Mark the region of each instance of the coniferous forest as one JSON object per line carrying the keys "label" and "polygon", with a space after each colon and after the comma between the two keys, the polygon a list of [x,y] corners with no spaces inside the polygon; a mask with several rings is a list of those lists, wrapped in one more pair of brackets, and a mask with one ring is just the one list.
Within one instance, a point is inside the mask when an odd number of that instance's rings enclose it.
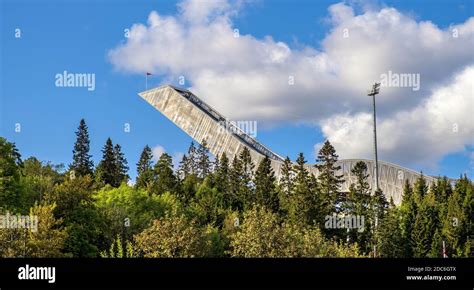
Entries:
{"label": "coniferous forest", "polygon": [[[161,257],[441,257],[472,257],[474,211],[473,182],[463,175],[453,184],[445,176],[430,187],[422,176],[413,186],[405,184],[402,203],[398,207],[380,191],[373,193],[368,183],[367,165],[359,161],[351,170],[357,181],[350,186],[349,194],[340,192],[342,176],[337,175],[337,153],[328,140],[320,150],[316,162],[320,175],[316,178],[305,169],[306,159],[301,153],[293,163],[286,159],[281,177],[278,181],[267,157],[255,165],[247,149],[231,161],[225,154],[212,159],[207,149],[205,139],[200,146],[192,143],[180,162],[178,170],[174,170],[172,157],[164,152],[155,163],[151,148],[145,144],[136,168],[138,174],[134,185],[128,184],[130,167],[120,145],[108,138],[103,146],[101,162],[94,164],[90,153],[90,141],[86,122],[82,119],[76,132],[77,139],[73,146],[71,163],[67,166],[41,161],[34,157],[23,159],[20,150],[11,142],[0,136],[0,214],[38,216],[38,230],[0,228],[0,257],[100,257],[104,258]],[[325,227],[325,218],[335,214],[361,216],[365,218],[364,230]]]}

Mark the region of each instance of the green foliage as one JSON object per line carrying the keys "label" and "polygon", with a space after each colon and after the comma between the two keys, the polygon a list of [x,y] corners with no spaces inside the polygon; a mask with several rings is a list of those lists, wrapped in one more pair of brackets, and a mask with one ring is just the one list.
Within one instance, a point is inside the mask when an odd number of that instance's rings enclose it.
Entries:
{"label": "green foliage", "polygon": [[405,256],[406,249],[404,245],[406,241],[402,235],[401,216],[399,209],[395,208],[390,208],[388,212],[380,222],[379,230],[377,233],[377,242],[378,256],[382,257],[401,258]]}
{"label": "green foliage", "polygon": [[69,234],[65,242],[64,251],[76,257],[96,257],[102,242],[102,230],[105,226],[97,210],[92,203],[92,195],[94,187],[94,182],[90,174],[83,176],[78,176],[74,178],[66,178],[62,183],[55,185],[52,191],[45,195],[45,202],[57,204],[54,211],[55,216],[64,220]]}
{"label": "green foliage", "polygon": [[14,143],[10,143],[4,138],[0,136],[0,209],[23,210],[22,189],[20,185],[21,171],[22,163],[21,156]]}
{"label": "green foliage", "polygon": [[279,223],[277,215],[264,208],[255,208],[244,212],[244,221],[237,231],[231,237],[231,245],[230,255],[236,257],[333,257],[358,256],[358,252],[357,245],[347,247],[325,239],[318,228],[314,226],[303,226],[293,223]]}
{"label": "green foliage", "polygon": [[94,203],[102,215],[105,220],[107,226],[103,231],[107,241],[111,241],[118,233],[128,239],[133,235],[148,227],[153,220],[164,215],[166,212],[177,211],[181,211],[181,205],[175,196],[169,193],[165,193],[161,195],[149,195],[146,191],[127,186],[126,184],[122,184],[119,188],[106,187],[98,191],[94,196]]}
{"label": "green foliage", "polygon": [[195,222],[188,219],[184,214],[167,213],[164,217],[155,220],[151,226],[135,236],[136,249],[139,255],[146,258],[155,258],[198,257],[204,256],[207,251],[205,247],[202,230],[198,228]]}
{"label": "green foliage", "polygon": [[62,226],[62,220],[54,218],[53,211],[56,205],[53,204],[49,205],[36,205],[30,209],[29,217],[32,221],[36,220],[36,227],[29,228],[0,228],[0,257],[20,257],[43,258],[61,257],[65,256],[62,250],[67,236],[67,232]]}
{"label": "green foliage", "polygon": [[196,195],[190,205],[190,209],[193,216],[195,216],[199,223],[203,225],[206,224],[216,225],[221,223],[223,210],[223,197],[221,193],[215,188],[211,187],[211,181],[209,177],[201,183],[197,190]]}
{"label": "green foliage", "polygon": [[[413,248],[412,247],[414,257],[426,257],[431,249],[433,237],[435,233],[437,226],[438,220],[437,218],[438,214],[434,195],[431,191],[430,194],[423,196],[418,208],[417,213],[413,227],[413,231],[411,236]],[[415,194],[415,199],[417,196]],[[421,195],[417,197],[421,197]]]}
{"label": "green foliage", "polygon": [[154,173],[155,177],[154,182],[152,186],[151,192],[155,194],[162,194],[166,192],[176,192],[178,185],[178,181],[174,173],[173,168],[172,157],[166,153],[163,153],[160,157],[154,168]]}
{"label": "green foliage", "polygon": [[[197,149],[193,142],[181,161],[178,171],[174,171],[171,155],[164,153],[154,165],[151,147],[145,146],[136,167],[138,174],[135,187],[128,186],[128,164],[120,146],[108,139],[102,151],[103,157],[93,175],[87,127],[82,119],[77,134],[72,163],[67,172],[59,165],[42,162],[32,156],[23,162],[15,145],[0,137],[0,212],[31,214],[41,217],[38,233],[20,229],[0,229],[0,256],[5,257],[282,257],[442,257],[443,251],[450,257],[473,257],[474,185],[466,176],[462,176],[452,187],[450,179],[441,178],[434,184],[429,185],[423,176],[411,187],[406,180],[401,206],[396,207],[380,190],[372,192],[367,179],[367,165],[363,162],[357,162],[351,170],[356,182],[350,185],[348,193],[339,192],[343,177],[338,174],[337,155],[333,146],[327,140],[319,152],[317,160],[318,178],[309,173],[304,155],[300,153],[294,165],[287,157],[281,167],[281,176],[278,184],[268,156],[261,160],[256,169],[249,149],[245,147],[231,162],[225,154],[216,158],[212,167],[205,139]],[[325,228],[325,216],[339,214],[365,217],[364,231]]]}
{"label": "green foliage", "polygon": [[110,250],[106,251],[105,250],[100,252],[100,257],[105,258],[133,258],[137,257],[135,253],[134,247],[130,241],[126,241],[124,245],[121,238],[118,234],[117,236],[110,245],[109,249]]}

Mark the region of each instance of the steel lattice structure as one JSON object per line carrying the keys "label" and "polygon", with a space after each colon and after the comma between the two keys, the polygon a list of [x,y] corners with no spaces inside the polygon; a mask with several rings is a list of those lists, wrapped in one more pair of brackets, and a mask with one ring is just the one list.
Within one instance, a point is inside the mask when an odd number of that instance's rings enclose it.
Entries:
{"label": "steel lattice structure", "polygon": [[[222,115],[188,90],[169,85],[165,85],[139,93],[139,95],[200,144],[205,139],[210,152],[215,156],[219,156],[225,152],[230,161],[242,151],[245,146],[249,149],[253,161],[257,164],[266,156],[270,157],[273,170],[278,178],[284,160],[283,158],[231,123]],[[379,161],[379,186],[389,201],[391,197],[396,205],[400,204],[404,184],[406,179],[412,185],[421,174],[409,169],[383,161]],[[345,181],[340,190],[348,191],[349,185],[356,180],[351,174],[351,169],[356,162],[362,161],[367,164],[371,189],[375,186],[374,169],[374,161],[365,159],[345,159],[338,162]],[[313,165],[307,165],[308,171],[316,176],[320,173]],[[430,176],[425,176],[428,184],[432,183],[437,179]]]}

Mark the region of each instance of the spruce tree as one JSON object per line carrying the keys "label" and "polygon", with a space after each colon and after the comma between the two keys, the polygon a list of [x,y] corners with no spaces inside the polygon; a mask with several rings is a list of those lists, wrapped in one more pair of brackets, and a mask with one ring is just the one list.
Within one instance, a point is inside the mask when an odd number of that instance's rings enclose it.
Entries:
{"label": "spruce tree", "polygon": [[77,137],[76,140],[73,151],[73,162],[70,167],[71,170],[74,170],[74,174],[77,176],[83,176],[88,174],[93,175],[93,169],[94,165],[91,158],[93,157],[89,154],[90,146],[90,142],[89,138],[88,129],[84,119],[81,119],[78,129],[75,133]]}
{"label": "spruce tree", "polygon": [[464,227],[466,223],[464,214],[463,209],[463,201],[461,197],[462,194],[459,191],[461,187],[457,187],[454,191],[452,195],[448,198],[447,211],[446,217],[443,221],[442,230],[442,234],[446,241],[447,255],[450,257],[462,256],[463,248],[464,240],[463,242],[462,232]]}
{"label": "spruce tree", "polygon": [[418,207],[413,194],[413,191],[408,181],[406,179],[404,184],[402,201],[400,209],[402,217],[401,221],[402,223],[402,236],[405,242],[403,243],[405,246],[405,252],[404,256],[408,258],[413,257],[413,240],[412,236],[414,223],[417,215]]}
{"label": "spruce tree", "polygon": [[326,208],[326,213],[329,214],[338,211],[339,196],[341,184],[344,182],[343,175],[338,175],[337,173],[342,167],[335,165],[338,160],[338,156],[334,148],[327,139],[323,146],[320,150],[318,154],[317,163],[315,166],[319,171],[318,180],[320,186],[321,192],[324,196]]}
{"label": "spruce tree", "polygon": [[127,183],[129,179],[128,170],[129,169],[127,160],[126,159],[119,144],[114,145],[114,152],[116,164],[115,180],[115,184],[117,188],[123,182]]}
{"label": "spruce tree", "polygon": [[464,218],[465,222],[463,226],[463,230],[461,234],[463,235],[463,240],[465,240],[464,251],[464,257],[473,257],[474,253],[471,248],[474,243],[474,186],[472,182],[471,185],[468,189],[463,202],[463,206]]}
{"label": "spruce tree", "polygon": [[188,156],[185,154],[184,154],[179,164],[178,171],[178,176],[180,180],[185,180],[187,176],[189,176],[191,173],[191,165]]}
{"label": "spruce tree", "polygon": [[303,153],[299,153],[299,155],[294,166],[295,177],[294,179],[293,190],[291,194],[290,201],[291,199],[288,209],[288,215],[290,219],[297,223],[303,224],[308,222],[308,212],[309,208],[308,201],[310,193],[309,182],[309,172],[305,167],[306,161],[304,157]]}
{"label": "spruce tree", "polygon": [[293,188],[293,182],[294,174],[292,162],[290,160],[287,156],[281,168],[280,186],[281,192],[285,195],[289,195]]}
{"label": "spruce tree", "polygon": [[228,198],[225,196],[224,198],[225,204],[229,203],[232,209],[235,210],[242,211],[244,206],[243,201],[244,203],[242,196],[240,195],[241,187],[242,189],[243,169],[242,164],[238,156],[234,156],[232,163],[232,167],[230,168],[229,175],[229,191]]}
{"label": "spruce tree", "polygon": [[428,186],[426,183],[426,179],[425,179],[423,174],[421,174],[421,177],[417,179],[417,180],[414,185],[413,192],[415,200],[416,203],[417,201],[417,204],[421,204],[424,197],[428,192]]}
{"label": "spruce tree", "polygon": [[239,156],[239,160],[241,167],[241,173],[242,173],[239,186],[239,196],[243,203],[245,209],[250,209],[255,203],[255,197],[253,193],[254,187],[253,180],[254,168],[255,166],[252,160],[249,149],[245,146]]}
{"label": "spruce tree", "polygon": [[397,207],[393,207],[388,210],[388,212],[380,222],[378,229],[377,236],[377,251],[379,257],[390,258],[403,258],[405,255],[405,247],[404,245],[405,241],[402,234],[402,229],[400,223],[400,213]]}
{"label": "spruce tree", "polygon": [[197,154],[197,150],[194,144],[194,142],[191,142],[190,146],[188,149],[187,160],[188,164],[185,166],[190,169],[190,174],[198,175],[198,166],[197,162],[198,158]]}
{"label": "spruce tree", "polygon": [[363,232],[357,230],[359,229],[353,229],[349,231],[350,240],[358,243],[363,253],[367,253],[371,251],[372,233],[372,225],[374,222],[374,217],[370,215],[371,197],[371,190],[368,181],[367,166],[365,162],[359,160],[351,170],[352,174],[356,177],[356,182],[350,185],[349,190],[344,203],[344,212],[349,215],[360,216],[365,218],[365,227]]}
{"label": "spruce tree", "polygon": [[196,155],[197,169],[197,174],[199,178],[204,179],[208,176],[211,171],[211,165],[209,157],[209,150],[207,147],[207,143],[205,139],[204,139],[201,144],[199,144]]}
{"label": "spruce tree", "polygon": [[220,158],[216,158],[217,162],[216,168],[214,173],[214,177],[215,185],[218,191],[222,193],[224,201],[224,207],[230,206],[229,187],[229,175],[230,173],[229,160],[226,154],[224,152]]}
{"label": "spruce tree", "polygon": [[413,247],[412,249],[414,257],[420,258],[421,257],[427,257],[432,247],[433,238],[437,227],[438,219],[438,210],[437,212],[435,197],[432,191],[423,197],[419,206],[413,227],[412,239],[412,243]]}
{"label": "spruce tree", "polygon": [[265,156],[263,160],[260,163],[256,171],[254,180],[255,188],[255,193],[256,203],[261,206],[265,206],[267,209],[271,210],[276,213],[278,210],[279,206],[277,189],[276,188],[276,178],[273,170],[271,166],[271,161],[268,156]]}
{"label": "spruce tree", "polygon": [[137,169],[136,188],[148,188],[152,184],[153,178],[153,156],[151,148],[147,144],[143,150],[140,156],[139,162],[137,164]]}
{"label": "spruce tree", "polygon": [[284,217],[288,217],[288,210],[290,206],[291,200],[294,184],[294,176],[295,174],[293,169],[293,165],[288,156],[286,158],[281,167],[281,171],[279,183],[278,182],[279,200],[280,206],[279,210],[279,214]]}
{"label": "spruce tree", "polygon": [[117,187],[117,162],[113,144],[111,138],[108,138],[102,150],[103,155],[102,159],[99,164],[96,171],[96,176],[100,182],[106,185],[108,184],[112,186]]}

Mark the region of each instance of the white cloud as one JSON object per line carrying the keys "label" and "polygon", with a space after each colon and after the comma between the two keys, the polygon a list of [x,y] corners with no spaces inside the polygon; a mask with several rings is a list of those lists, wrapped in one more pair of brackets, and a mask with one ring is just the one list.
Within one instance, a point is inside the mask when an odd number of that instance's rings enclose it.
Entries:
{"label": "white cloud", "polygon": [[152,147],[152,152],[153,156],[152,160],[156,162],[157,162],[162,154],[166,152],[166,151],[164,147],[160,145],[155,145],[157,146]]}
{"label": "white cloud", "polygon": [[[207,1],[202,5],[190,0],[179,3],[179,13],[174,16],[165,16],[155,12],[150,13],[147,25],[133,24],[129,40],[108,52],[115,69],[135,73],[149,71],[163,76],[164,82],[176,82],[181,75],[185,76],[190,89],[226,116],[235,120],[257,120],[262,124],[277,124],[281,122],[304,122],[322,126],[324,134],[336,143],[345,136],[360,133],[359,140],[372,131],[366,127],[370,122],[371,99],[365,95],[368,86],[389,71],[397,73],[416,73],[421,75],[421,87],[419,91],[403,88],[384,87],[378,98],[378,111],[381,122],[379,132],[385,139],[380,141],[384,155],[399,159],[408,149],[419,162],[433,162],[446,153],[462,149],[464,144],[473,144],[468,135],[460,133],[448,140],[438,133],[451,121],[445,114],[450,106],[458,111],[457,116],[469,115],[472,108],[465,106],[458,107],[453,102],[468,104],[472,101],[472,92],[456,96],[456,89],[450,84],[452,76],[474,62],[473,46],[474,36],[474,17],[448,28],[440,28],[428,21],[419,22],[393,8],[367,8],[357,16],[352,7],[341,3],[328,7],[330,29],[319,50],[310,46],[295,48],[270,36],[259,38],[243,33],[236,39],[232,20],[245,2]],[[367,154],[365,145],[356,142],[347,148],[336,148],[346,155],[357,156]],[[434,124],[423,124],[424,131],[399,131],[399,122],[402,126],[429,121]],[[430,147],[425,153],[409,146]],[[351,132],[337,125],[349,122]],[[464,129],[471,133],[472,122]],[[289,85],[289,77],[294,77],[294,85]],[[436,101],[437,95],[442,96],[443,101]]]}
{"label": "white cloud", "polygon": [[[389,161],[422,166],[435,166],[433,162],[441,159],[444,155],[465,150],[466,144],[474,144],[474,118],[472,114],[474,107],[473,83],[474,77],[474,66],[469,66],[454,77],[450,85],[434,90],[428,99],[413,109],[397,113],[394,117],[378,119],[378,147],[380,156]],[[368,113],[358,113],[353,115],[345,114],[334,116],[323,121],[321,126],[323,132],[331,141],[342,158],[371,158],[373,153],[373,122],[372,115]],[[319,149],[322,144],[316,144],[315,149]]]}

